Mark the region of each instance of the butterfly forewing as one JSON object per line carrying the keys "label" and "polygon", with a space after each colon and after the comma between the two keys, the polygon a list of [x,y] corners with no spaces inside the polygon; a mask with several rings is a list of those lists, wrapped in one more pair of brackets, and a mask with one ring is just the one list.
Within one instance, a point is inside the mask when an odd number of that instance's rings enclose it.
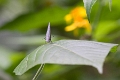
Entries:
{"label": "butterfly forewing", "polygon": [[48,43],[51,42],[51,33],[50,26],[50,22],[49,22],[47,30],[45,39],[47,43],[48,41]]}

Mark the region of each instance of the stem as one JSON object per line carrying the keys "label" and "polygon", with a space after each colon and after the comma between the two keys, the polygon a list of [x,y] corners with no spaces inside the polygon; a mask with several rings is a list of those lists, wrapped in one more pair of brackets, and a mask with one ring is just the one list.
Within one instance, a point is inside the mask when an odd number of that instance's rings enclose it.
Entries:
{"label": "stem", "polygon": [[45,64],[41,64],[41,65],[35,75],[32,80],[37,80],[38,77],[42,71],[43,68]]}

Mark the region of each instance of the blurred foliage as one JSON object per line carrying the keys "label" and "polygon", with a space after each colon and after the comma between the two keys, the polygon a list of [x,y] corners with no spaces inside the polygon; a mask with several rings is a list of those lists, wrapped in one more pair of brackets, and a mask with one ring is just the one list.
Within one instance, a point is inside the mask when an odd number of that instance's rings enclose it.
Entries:
{"label": "blurred foliage", "polygon": [[[39,28],[43,26],[49,22],[51,22],[51,24],[52,24],[56,25],[54,24],[64,23],[64,19],[62,18],[66,15],[64,14],[67,14],[68,10],[60,8],[60,7],[55,6],[53,7],[47,8],[41,11],[29,13],[21,16],[16,19],[13,21],[5,25],[1,28],[1,30],[6,29],[14,30],[23,31],[28,31],[32,29],[36,29]],[[53,19],[54,18],[56,19]],[[42,20],[43,19],[45,20]]]}
{"label": "blurred foliage", "polygon": [[[73,33],[73,31],[67,32],[64,30],[67,25],[69,25],[65,22],[64,17],[68,14],[69,14],[71,10],[78,6],[83,7],[83,1],[81,0],[0,0],[0,80],[29,80],[33,77],[37,70],[39,66],[39,65],[33,68],[23,75],[21,76],[16,76],[13,72],[14,69],[24,57],[32,51],[37,47],[45,43],[44,37],[46,32],[48,22],[52,23],[51,24],[52,35],[54,35],[55,36],[51,38],[55,41],[62,39],[78,39],[93,40],[103,42],[108,42],[115,43],[119,44],[120,42],[120,6],[118,1],[116,0],[112,0],[111,12],[109,9],[109,5],[108,0],[97,0],[91,11],[90,19],[92,28],[92,34],[81,33],[85,31],[84,30],[83,28],[78,28],[78,30],[80,34],[76,36]],[[60,65],[56,65],[46,64],[45,69],[44,67],[43,71],[38,80],[119,80],[120,78],[120,47],[115,55],[111,53],[107,56],[106,61],[104,65],[104,71],[102,75],[100,75],[97,71],[97,70],[92,67],[88,66],[78,66]]]}

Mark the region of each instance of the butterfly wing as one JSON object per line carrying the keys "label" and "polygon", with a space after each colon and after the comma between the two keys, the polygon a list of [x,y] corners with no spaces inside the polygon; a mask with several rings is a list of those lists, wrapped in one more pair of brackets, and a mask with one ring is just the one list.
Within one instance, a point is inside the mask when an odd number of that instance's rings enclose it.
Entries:
{"label": "butterfly wing", "polygon": [[45,40],[47,40],[45,41],[49,43],[50,41],[51,43],[51,31],[50,26],[50,22],[49,22],[47,30]]}

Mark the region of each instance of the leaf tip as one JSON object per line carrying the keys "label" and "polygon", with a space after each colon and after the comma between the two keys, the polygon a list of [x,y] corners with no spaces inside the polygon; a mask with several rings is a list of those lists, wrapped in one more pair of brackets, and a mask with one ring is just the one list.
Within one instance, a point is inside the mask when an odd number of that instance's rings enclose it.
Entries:
{"label": "leaf tip", "polygon": [[93,65],[98,71],[101,75],[103,72],[103,64],[95,64],[97,65]]}
{"label": "leaf tip", "polygon": [[21,73],[20,72],[16,72],[16,70],[15,70],[12,72],[16,74],[14,75],[21,75]]}
{"label": "leaf tip", "polygon": [[103,73],[103,69],[101,68],[97,68],[99,73],[102,74]]}
{"label": "leaf tip", "polygon": [[119,45],[118,44],[114,44],[116,45],[112,47],[110,51],[111,52],[113,53],[116,52]]}

